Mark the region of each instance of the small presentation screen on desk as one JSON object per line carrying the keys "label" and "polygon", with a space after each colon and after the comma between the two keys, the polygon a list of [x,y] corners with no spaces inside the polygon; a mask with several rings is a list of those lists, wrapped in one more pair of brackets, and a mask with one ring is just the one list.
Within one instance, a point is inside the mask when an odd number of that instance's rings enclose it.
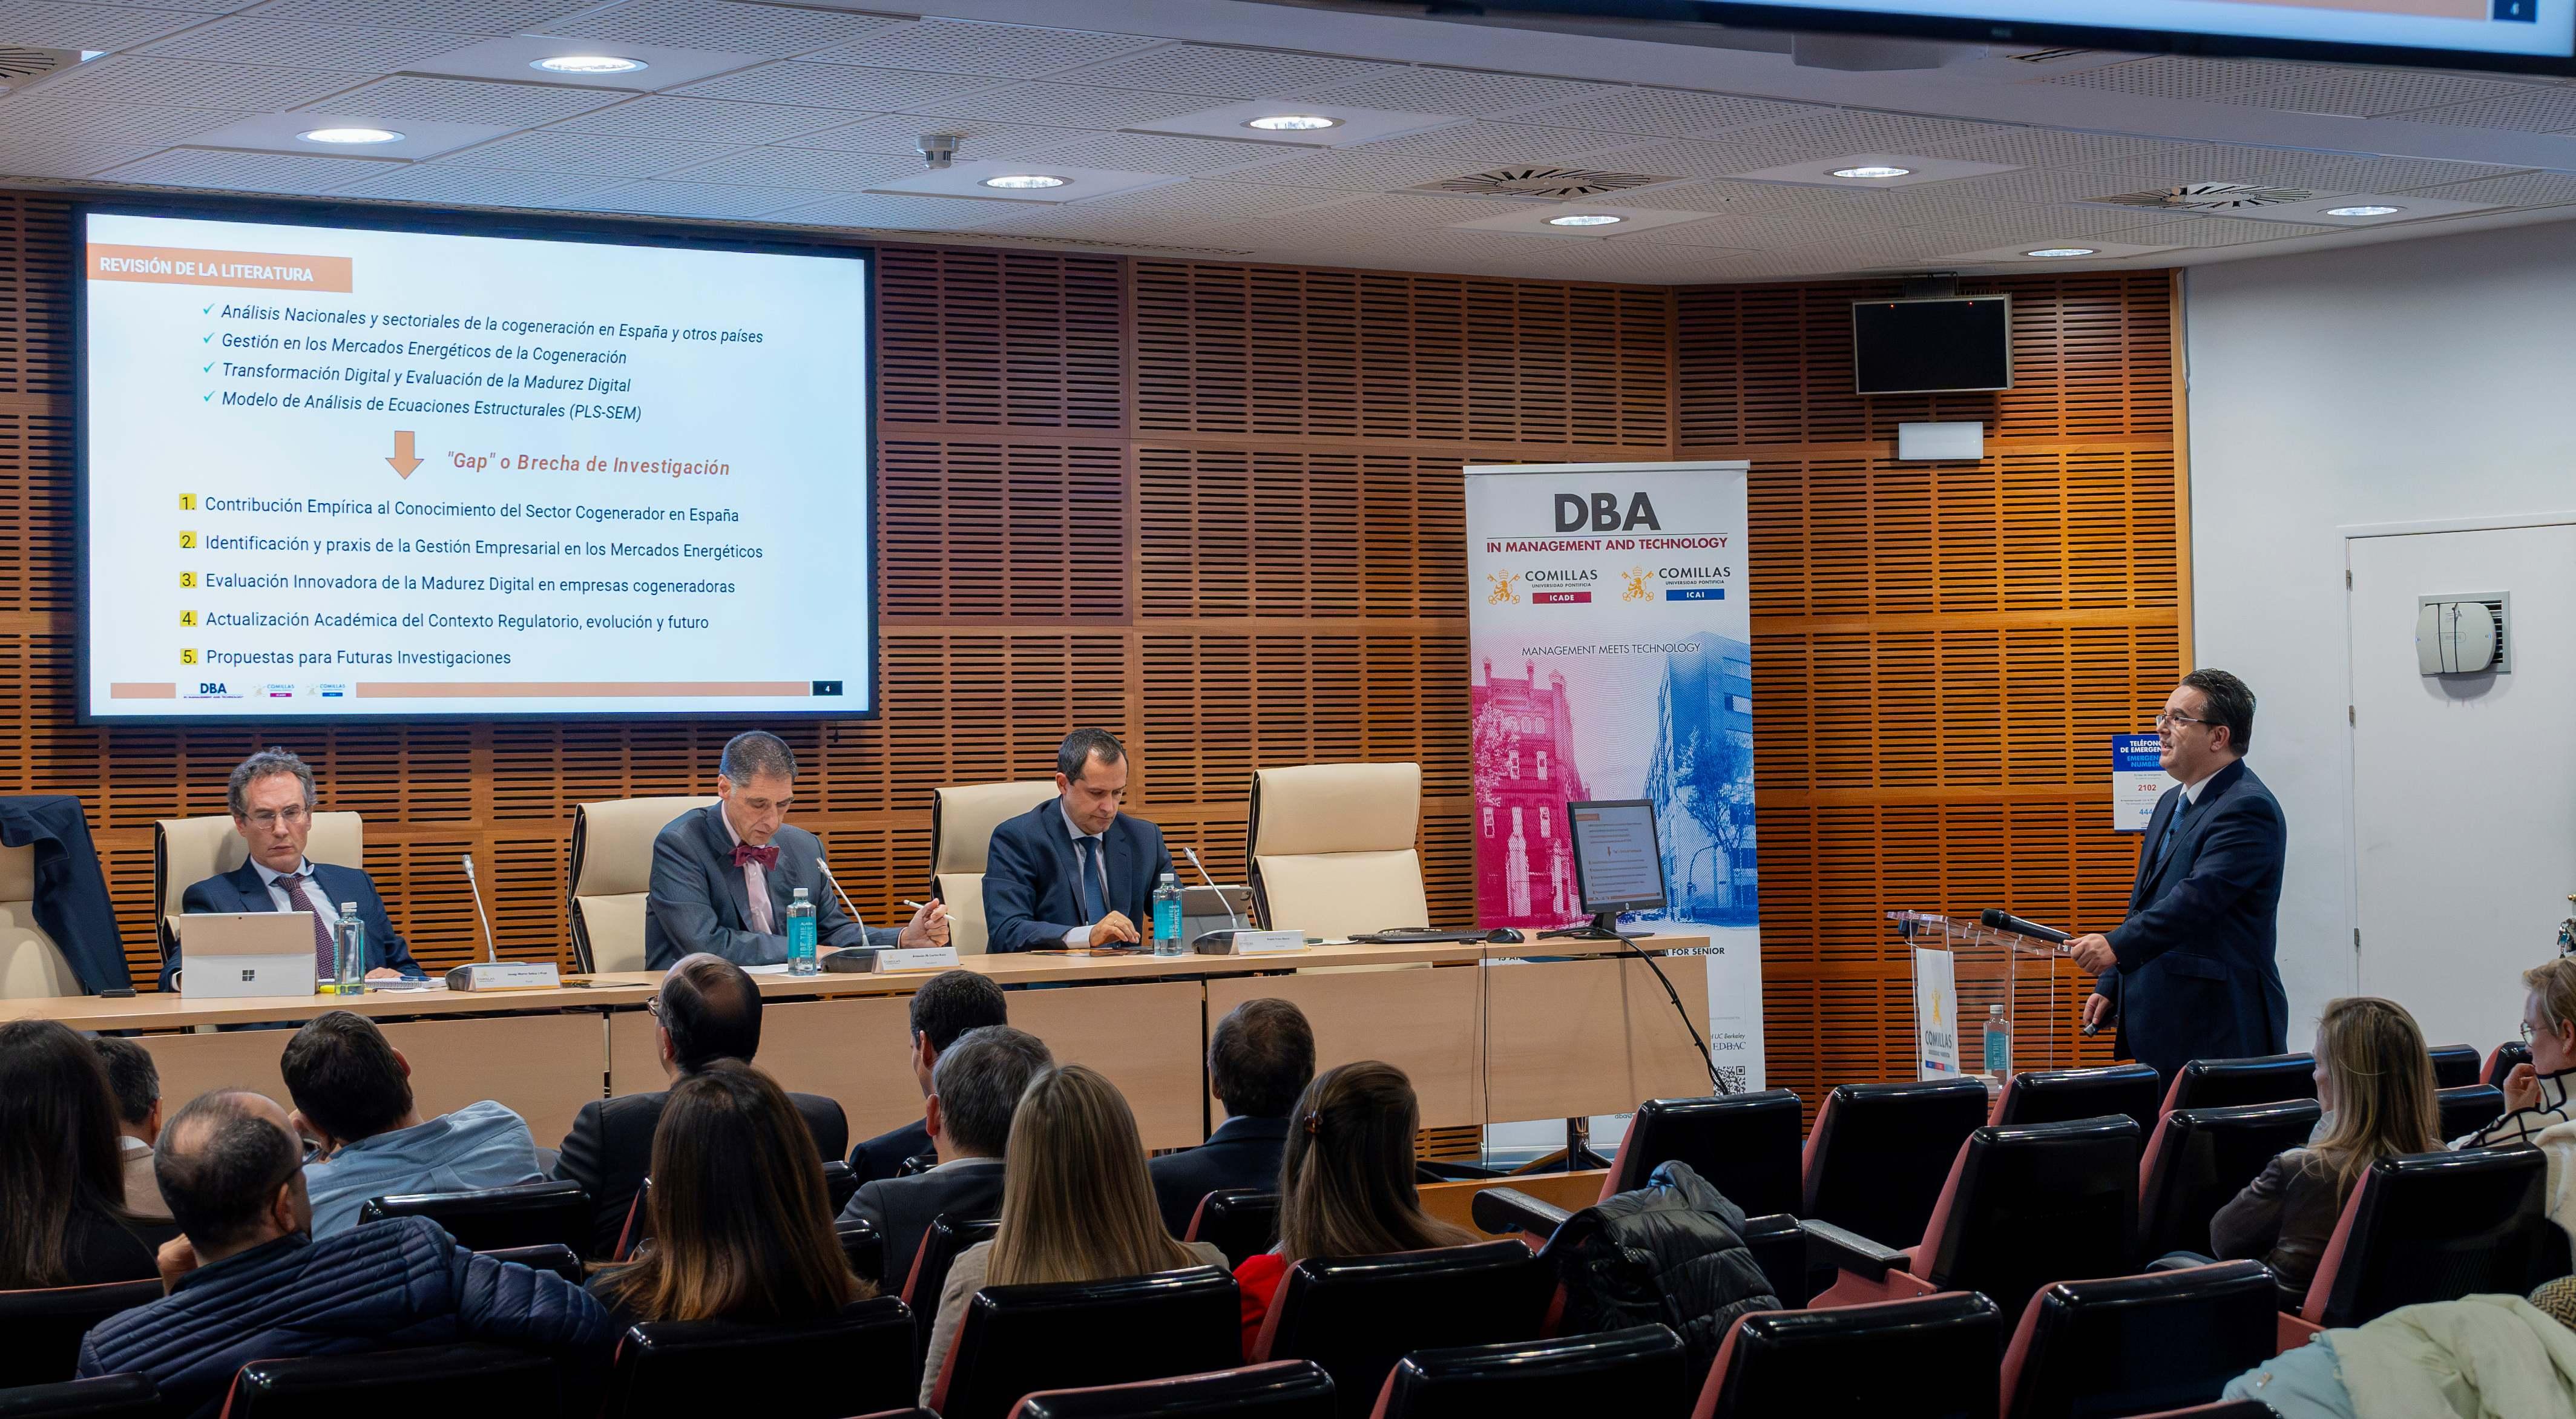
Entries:
{"label": "small presentation screen on desk", "polygon": [[80,216],[81,712],[99,722],[713,713],[861,717],[876,710],[869,283],[865,254],[243,221],[91,210]]}
{"label": "small presentation screen on desk", "polygon": [[1650,800],[1608,800],[1569,803],[1566,810],[1575,847],[1581,900],[1587,912],[1639,910],[1662,907],[1666,900],[1654,805]]}

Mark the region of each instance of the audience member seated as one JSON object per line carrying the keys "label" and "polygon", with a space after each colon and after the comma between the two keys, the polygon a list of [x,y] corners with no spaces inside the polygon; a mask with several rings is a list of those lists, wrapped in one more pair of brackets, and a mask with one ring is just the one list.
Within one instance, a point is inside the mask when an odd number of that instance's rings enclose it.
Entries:
{"label": "audience member seated", "polygon": [[2219,1259],[2262,1259],[2273,1269],[2288,1305],[2303,1299],[2353,1189],[2376,1160],[2438,1148],[2433,1068],[2419,1027],[2405,1008],[2383,998],[2355,997],[2334,1000],[2324,1010],[2315,1039],[2316,1078],[2325,1117],[2310,1145],[2279,1153],[2259,1176],[2211,1219],[2211,1238]]}
{"label": "audience member seated", "polygon": [[1306,1258],[1345,1258],[1455,1246],[1486,1240],[1460,1227],[1427,1216],[1419,1206],[1413,1146],[1419,1123],[1418,1101],[1406,1073],[1376,1060],[1338,1066],[1315,1078],[1294,1107],[1281,1172],[1280,1243],[1272,1252],[1249,1258],[1234,1272],[1241,1287],[1244,1342],[1249,1355],[1288,1269]]}
{"label": "audience member seated", "polygon": [[1210,1244],[1176,1242],[1161,1224],[1132,1111],[1121,1093],[1100,1073],[1076,1064],[1048,1070],[1029,1083],[1010,1128],[1004,1199],[995,1237],[967,1249],[953,1265],[939,1302],[923,1370],[921,1404],[929,1405],[971,1298],[984,1287],[1103,1280],[1205,1265],[1224,1268],[1224,1254]]}
{"label": "audience member seated", "polygon": [[[666,975],[649,1008],[655,1019],[658,1056],[666,1078],[694,1073],[719,1057],[752,1063],[760,1041],[762,1002],[755,982],[739,965],[704,953],[683,958]],[[612,1254],[648,1170],[654,1134],[667,1093],[648,1092],[585,1103],[562,1143],[555,1176],[582,1184],[593,1202],[593,1257]],[[846,1148],[847,1121],[838,1102],[819,1096],[792,1092],[789,1097],[813,1134],[820,1157],[836,1157]]]}
{"label": "audience member seated", "polygon": [[[933,1091],[933,1071],[941,1055],[966,1031],[1007,1023],[1007,998],[998,983],[975,971],[953,970],[930,977],[912,996],[909,1007],[910,1057],[913,1073],[925,1098]],[[926,1120],[909,1123],[852,1147],[847,1162],[859,1183],[896,1176],[905,1160],[933,1152]]]}
{"label": "audience member seated", "polygon": [[466,1191],[543,1180],[530,1130],[517,1114],[497,1101],[483,1100],[424,1122],[414,1101],[408,1061],[369,1019],[347,1011],[331,1011],[301,1026],[283,1051],[280,1068],[294,1105],[293,1124],[324,1151],[305,1171],[314,1236],[323,1237],[355,1226],[363,1203],[374,1197],[406,1193]]}
{"label": "audience member seated", "polygon": [[2576,1076],[2576,956],[2562,956],[2526,972],[2522,978],[2527,991],[2521,1034],[2531,1053],[2530,1062],[2514,1066],[2500,1085],[2505,1097],[2505,1113],[2490,1125],[2453,1143],[2454,1147],[2484,1146],[2533,1141],[2544,1129],[2576,1119],[2569,1092],[2571,1076]]}
{"label": "audience member seated", "polygon": [[2538,1287],[2527,1299],[2491,1294],[2405,1307],[2353,1328],[2329,1330],[2228,1382],[2224,1399],[2266,1402],[2281,1419],[2397,1419],[2567,1416],[2576,1410],[2576,1311],[2576,1278],[2561,1278]]}
{"label": "audience member seated", "polygon": [[153,1147],[163,1123],[157,1066],[149,1052],[131,1039],[102,1035],[90,1039],[107,1076],[114,1108],[123,1168],[125,1207],[135,1218],[164,1223],[170,1219],[153,1174]]}
{"label": "audience member seated", "polygon": [[1210,1040],[1206,1063],[1212,1089],[1228,1115],[1201,1146],[1153,1159],[1148,1166],[1166,1225],[1175,1237],[1185,1235],[1200,1201],[1210,1192],[1241,1187],[1276,1191],[1288,1127],[1287,1115],[1315,1073],[1315,1048],[1310,1024],[1297,1006],[1285,1000],[1261,998],[1242,1002],[1217,1023]]}
{"label": "audience member seated", "polygon": [[899,1289],[932,1221],[943,1214],[957,1222],[986,1220],[1000,1215],[1005,1189],[1005,1153],[1012,1137],[1015,1112],[1031,1081],[1054,1064],[1049,1049],[1032,1035],[1004,1024],[967,1030],[940,1054],[925,1107],[938,1165],[918,1174],[863,1183],[840,1214],[843,1220],[866,1220],[885,1238],[886,1279]]}
{"label": "audience member seated", "polygon": [[398,1218],[313,1241],[299,1144],[285,1110],[262,1095],[232,1089],[202,1095],[178,1112],[163,1136],[156,1163],[158,1183],[184,1235],[162,1247],[158,1266],[170,1293],[150,1305],[116,1315],[93,1328],[80,1346],[79,1377],[139,1371],[155,1383],[172,1418],[215,1419],[236,1371],[252,1360],[355,1353],[474,1340],[520,1345],[555,1357],[573,1394],[597,1385],[616,1335],[605,1311],[579,1288],[558,1276],[467,1252],[427,1218]]}
{"label": "audience member seated", "polygon": [[652,1238],[633,1263],[598,1273],[588,1286],[619,1324],[717,1319],[761,1323],[819,1320],[874,1292],[852,1272],[833,1231],[817,1151],[785,1092],[755,1067],[720,1059],[671,1087],[654,1138],[647,1208],[652,1215]]}
{"label": "audience member seated", "polygon": [[154,1274],[153,1247],[169,1230],[148,1228],[129,1212],[110,1085],[97,1053],[77,1032],[55,1021],[27,1020],[0,1025],[0,1291],[150,1279]]}

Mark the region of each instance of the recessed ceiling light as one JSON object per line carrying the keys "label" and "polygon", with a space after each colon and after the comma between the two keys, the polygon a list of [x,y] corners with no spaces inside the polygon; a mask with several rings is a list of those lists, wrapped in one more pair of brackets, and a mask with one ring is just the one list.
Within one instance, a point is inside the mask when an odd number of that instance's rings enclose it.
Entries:
{"label": "recessed ceiling light", "polygon": [[2392,205],[2357,205],[2327,209],[2325,215],[2348,218],[2365,218],[2389,215],[2402,211],[2403,207]]}
{"label": "recessed ceiling light", "polygon": [[542,58],[531,62],[530,67],[547,72],[592,75],[636,72],[648,68],[647,62],[621,56],[590,54],[576,54]]}
{"label": "recessed ceiling light", "polygon": [[1046,189],[1064,186],[1068,180],[1058,176],[1031,174],[1010,174],[983,179],[982,186],[999,189]]}
{"label": "recessed ceiling light", "polygon": [[306,131],[298,135],[302,140],[319,143],[345,145],[359,145],[378,144],[399,141],[404,135],[394,131],[370,127],[328,127]]}
{"label": "recessed ceiling light", "polygon": [[2064,247],[2046,247],[2027,251],[2023,253],[2026,257],[2041,258],[2064,258],[2081,257],[2096,254],[2097,248],[2066,246]]}
{"label": "recessed ceiling light", "polygon": [[1587,213],[1560,216],[1547,219],[1547,224],[1562,227],[1596,227],[1620,223],[1626,220],[1623,216],[1599,213]]}
{"label": "recessed ceiling light", "polygon": [[1247,121],[1244,126],[1263,131],[1311,131],[1340,126],[1341,120],[1326,116],[1310,114],[1287,114],[1257,117]]}
{"label": "recessed ceiling light", "polygon": [[1837,178],[1866,180],[1875,179],[1890,179],[1909,175],[1913,170],[1900,166],[1880,165],[1866,165],[1833,170],[1830,175]]}

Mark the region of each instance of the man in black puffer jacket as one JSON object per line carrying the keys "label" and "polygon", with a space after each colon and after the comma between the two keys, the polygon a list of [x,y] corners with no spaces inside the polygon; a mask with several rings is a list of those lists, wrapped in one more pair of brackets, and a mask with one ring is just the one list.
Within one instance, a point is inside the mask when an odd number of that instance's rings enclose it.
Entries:
{"label": "man in black puffer jacket", "polygon": [[156,1177],[183,1236],[163,1247],[160,1260],[168,1296],[94,1326],[81,1344],[78,1376],[141,1372],[154,1380],[169,1415],[208,1419],[219,1414],[236,1371],[249,1361],[364,1352],[486,1339],[540,1351],[557,1359],[567,1413],[588,1413],[612,1350],[617,1329],[597,1301],[558,1276],[467,1252],[428,1218],[405,1218],[370,1224],[313,1243],[299,1147],[284,1110],[263,1095],[223,1090],[195,1099],[166,1127],[156,1161]]}
{"label": "man in black puffer jacket", "polygon": [[1562,1332],[1573,1336],[1659,1322],[1677,1332],[1686,1346],[1696,1390],[1740,1315],[1783,1308],[1743,1237],[1746,1220],[1743,1211],[1681,1161],[1658,1165],[1643,1186],[1576,1212],[1561,1225],[1550,1243],[1567,1296]]}

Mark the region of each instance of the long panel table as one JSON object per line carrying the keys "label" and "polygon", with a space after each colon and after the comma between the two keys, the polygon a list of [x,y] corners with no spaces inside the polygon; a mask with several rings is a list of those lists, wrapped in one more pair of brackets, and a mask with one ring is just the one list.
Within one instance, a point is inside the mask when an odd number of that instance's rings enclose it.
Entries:
{"label": "long panel table", "polygon": [[[1421,1097],[1426,1128],[1631,1111],[1642,1098],[1706,1093],[1706,1070],[1648,966],[1608,943],[1553,942],[1533,946],[1327,944],[1282,957],[980,955],[963,963],[1003,984],[1068,987],[1011,993],[1011,1021],[1046,1040],[1060,1061],[1099,1067],[1128,1095],[1147,1148],[1192,1146],[1223,1113],[1209,1095],[1204,1063],[1208,1027],[1241,1000],[1268,995],[1296,1001],[1315,1025],[1320,1064],[1379,1057],[1408,1070]],[[141,1031],[172,1104],[213,1086],[242,1085],[286,1099],[278,1070],[281,1030],[208,1031],[198,1027],[295,1023],[344,1007],[380,1020],[409,1063],[424,1114],[491,1097],[521,1111],[542,1144],[556,1141],[585,1101],[664,1086],[647,1003],[658,973],[594,975],[555,989],[498,993],[376,992],[348,1000],[324,996],[189,1001],[174,995],[0,1001],[0,1019],[53,1018],[82,1029]],[[920,1117],[920,1091],[909,1066],[908,998],[925,974],[757,976],[765,1004],[759,1063],[787,1086],[841,1101],[856,1140]],[[1700,957],[1664,953],[1705,945],[1703,937],[1644,938],[1705,1034],[1707,977]],[[1554,960],[1501,955],[1543,950]]]}

